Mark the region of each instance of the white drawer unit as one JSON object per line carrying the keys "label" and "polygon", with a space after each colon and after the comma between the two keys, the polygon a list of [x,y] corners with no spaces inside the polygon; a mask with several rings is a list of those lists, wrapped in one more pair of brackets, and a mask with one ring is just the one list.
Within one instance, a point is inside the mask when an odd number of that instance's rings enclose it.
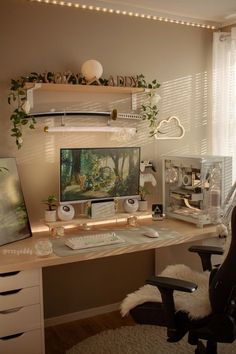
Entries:
{"label": "white drawer unit", "polygon": [[34,330],[23,333],[19,333],[15,335],[11,336],[3,337],[5,338],[0,339],[0,353],[5,354],[16,354],[20,353],[25,354],[41,354],[43,351],[42,344],[42,338],[41,329],[36,329],[38,330]]}
{"label": "white drawer unit", "polygon": [[0,293],[0,312],[6,310],[14,308],[19,307],[36,304],[40,303],[40,288],[39,286],[35,286],[33,287],[17,289],[1,292]]}
{"label": "white drawer unit", "polygon": [[0,292],[1,292],[13,289],[23,288],[32,286],[36,285],[40,285],[41,275],[41,273],[39,269],[33,269],[31,270],[17,271],[6,273],[0,273]]}
{"label": "white drawer unit", "polygon": [[28,270],[5,273],[0,273],[0,353],[9,354],[44,354],[44,331],[43,308],[42,283],[42,273],[41,269]]}

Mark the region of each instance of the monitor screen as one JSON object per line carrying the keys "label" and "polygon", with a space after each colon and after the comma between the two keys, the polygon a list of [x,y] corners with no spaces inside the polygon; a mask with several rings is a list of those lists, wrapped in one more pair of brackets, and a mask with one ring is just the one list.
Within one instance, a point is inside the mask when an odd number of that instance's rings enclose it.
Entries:
{"label": "monitor screen", "polygon": [[140,159],[140,147],[120,147],[116,148],[63,148],[60,152],[60,203],[74,203],[92,200],[101,200],[115,198],[135,197],[139,195]]}
{"label": "monitor screen", "polygon": [[20,240],[31,236],[31,232],[28,217],[21,187],[15,159],[13,158],[0,158],[0,245],[6,244],[12,242]]}

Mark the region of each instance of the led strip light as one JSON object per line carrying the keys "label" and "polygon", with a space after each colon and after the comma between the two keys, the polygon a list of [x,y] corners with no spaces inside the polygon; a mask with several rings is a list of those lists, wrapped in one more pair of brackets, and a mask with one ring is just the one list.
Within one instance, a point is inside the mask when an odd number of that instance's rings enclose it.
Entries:
{"label": "led strip light", "polygon": [[142,18],[159,21],[172,23],[185,25],[195,27],[210,29],[214,30],[216,27],[215,25],[200,23],[186,20],[176,19],[172,19],[168,17],[163,16],[153,15],[135,12],[128,11],[124,11],[119,9],[115,9],[91,5],[87,5],[78,3],[67,2],[59,0],[27,0],[29,1],[41,3],[71,7],[89,10],[102,12],[107,13],[113,13],[119,15],[125,15],[129,16]]}

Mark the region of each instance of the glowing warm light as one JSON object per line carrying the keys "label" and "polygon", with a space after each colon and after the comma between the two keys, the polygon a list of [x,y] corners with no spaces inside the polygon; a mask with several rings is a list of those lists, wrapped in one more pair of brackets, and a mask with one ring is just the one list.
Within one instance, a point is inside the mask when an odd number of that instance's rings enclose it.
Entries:
{"label": "glowing warm light", "polygon": [[98,6],[89,5],[69,2],[56,0],[27,0],[30,1],[36,1],[40,3],[44,3],[57,5],[64,6],[79,8],[92,10],[112,13],[132,16],[149,19],[154,20],[162,21],[176,24],[180,24],[195,27],[201,28],[212,29],[212,30],[216,29],[216,26],[212,25],[192,22],[186,21],[179,19],[180,20],[170,18],[158,17],[154,15],[148,14],[142,14],[130,12],[125,11],[127,10],[123,10],[108,8],[102,8]]}

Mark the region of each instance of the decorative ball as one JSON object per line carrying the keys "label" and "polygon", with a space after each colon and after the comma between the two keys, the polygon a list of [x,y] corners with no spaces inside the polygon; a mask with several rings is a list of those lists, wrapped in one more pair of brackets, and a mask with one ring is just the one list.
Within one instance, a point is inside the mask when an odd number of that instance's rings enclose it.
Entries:
{"label": "decorative ball", "polygon": [[82,74],[88,82],[94,78],[98,79],[102,76],[103,70],[101,63],[96,60],[91,59],[93,60],[88,60],[82,64],[81,71]]}

